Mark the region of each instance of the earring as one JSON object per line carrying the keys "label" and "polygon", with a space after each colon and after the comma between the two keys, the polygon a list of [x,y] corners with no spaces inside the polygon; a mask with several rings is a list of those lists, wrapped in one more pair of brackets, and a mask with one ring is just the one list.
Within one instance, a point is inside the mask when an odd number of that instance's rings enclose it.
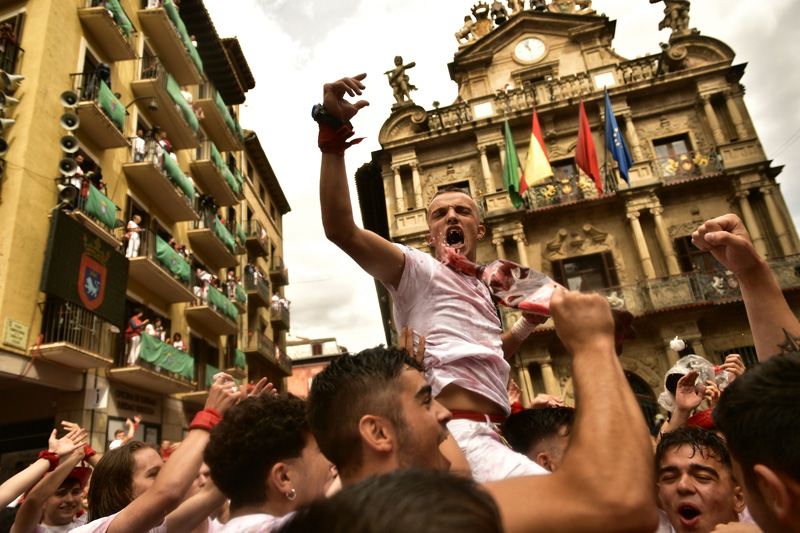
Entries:
{"label": "earring", "polygon": [[296,497],[296,492],[294,488],[292,488],[290,493],[285,494],[286,498],[290,501],[293,501]]}

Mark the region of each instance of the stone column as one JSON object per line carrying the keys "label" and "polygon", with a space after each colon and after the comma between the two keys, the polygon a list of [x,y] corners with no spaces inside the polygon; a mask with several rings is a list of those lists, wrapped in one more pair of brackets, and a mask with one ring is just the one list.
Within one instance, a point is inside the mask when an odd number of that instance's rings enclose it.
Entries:
{"label": "stone column", "polygon": [[549,362],[540,364],[546,394],[553,396],[561,396],[561,392],[559,384],[554,374],[551,364]]}
{"label": "stone column", "polygon": [[506,159],[506,152],[505,145],[501,143],[498,147],[500,158],[501,168],[504,167]]}
{"label": "stone column", "polygon": [[767,186],[759,189],[765,200],[766,205],[770,220],[779,240],[782,250],[782,255],[790,255],[795,253],[794,247],[790,233],[773,196],[774,186]]}
{"label": "stone column", "polygon": [[644,160],[644,155],[631,115],[629,114],[624,115],[627,137],[631,145],[632,157],[634,163]]}
{"label": "stone column", "polygon": [[635,243],[640,260],[646,279],[650,279],[655,278],[655,273],[650,254],[644,236],[639,219],[640,214],[638,211],[634,211],[627,214],[634,236]]}
{"label": "stone column", "polygon": [[712,105],[710,95],[703,95],[701,98],[705,113],[710,125],[715,143],[719,145],[727,143],[724,136],[717,117]]}
{"label": "stone column", "polygon": [[524,234],[516,234],[512,236],[516,243],[519,257],[520,264],[526,267],[530,268],[527,252],[527,245],[526,238]]}
{"label": "stone column", "polygon": [[504,237],[496,237],[492,239],[492,242],[495,247],[496,251],[497,259],[506,259],[505,255],[504,246]]}
{"label": "stone column", "polygon": [[406,210],[401,177],[400,170],[400,166],[393,167],[394,177],[394,181],[396,200],[396,204],[397,212],[400,213],[404,212]]}
{"label": "stone column", "polygon": [[533,389],[532,382],[527,366],[521,364],[518,372],[519,380],[518,384],[522,391],[522,401],[523,405],[527,405],[531,403],[536,394]]}
{"label": "stone column", "polygon": [[743,220],[750,236],[756,251],[763,256],[767,255],[766,243],[757,224],[755,217],[747,197],[749,193],[748,191],[738,191],[736,195],[742,214]]}
{"label": "stone column", "polygon": [[727,108],[735,127],[736,133],[739,140],[747,138],[748,134],[743,118],[738,108],[734,97],[732,91],[725,91],[724,94]]}
{"label": "stone column", "polygon": [[670,276],[680,274],[680,268],[674,246],[669,237],[663,218],[663,207],[650,208],[650,212],[653,216],[656,229],[657,236],[662,253],[665,257],[669,274]]}
{"label": "stone column", "polygon": [[419,209],[423,208],[422,191],[420,182],[419,167],[418,162],[411,163],[412,175],[412,183],[414,192],[415,200],[415,209]]}
{"label": "stone column", "polygon": [[495,190],[494,183],[490,168],[486,151],[486,146],[479,146],[478,148],[480,155],[481,165],[483,173],[484,181],[485,194],[490,194],[496,191]]}

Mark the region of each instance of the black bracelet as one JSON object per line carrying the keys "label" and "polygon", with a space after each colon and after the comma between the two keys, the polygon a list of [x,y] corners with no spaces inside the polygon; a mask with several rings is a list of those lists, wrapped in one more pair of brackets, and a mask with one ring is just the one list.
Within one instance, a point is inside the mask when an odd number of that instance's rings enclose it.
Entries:
{"label": "black bracelet", "polygon": [[348,121],[331,114],[325,109],[323,104],[316,104],[312,107],[312,111],[311,113],[313,120],[321,124],[325,124],[332,127],[337,131],[346,126],[348,130],[352,131],[353,129],[352,124]]}

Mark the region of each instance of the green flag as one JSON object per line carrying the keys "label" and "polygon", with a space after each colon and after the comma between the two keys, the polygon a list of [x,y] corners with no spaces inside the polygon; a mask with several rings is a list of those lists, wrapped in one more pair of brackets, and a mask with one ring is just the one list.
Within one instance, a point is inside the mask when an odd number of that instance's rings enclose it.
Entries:
{"label": "green flag", "polygon": [[220,222],[219,218],[215,218],[215,222],[214,233],[217,234],[226,246],[230,249],[232,253],[235,253],[235,242],[232,236],[225,226]]}
{"label": "green flag", "polygon": [[174,274],[186,283],[190,283],[190,265],[176,250],[160,237],[156,236],[156,258]]}
{"label": "green flag", "polygon": [[164,160],[164,170],[171,181],[177,185],[190,199],[194,199],[194,187],[181,170],[178,165],[169,155],[165,155]]}
{"label": "green flag", "polygon": [[237,222],[237,237],[240,242],[242,245],[246,245],[246,237],[243,229]]}
{"label": "green flag", "polygon": [[238,301],[243,305],[247,303],[247,297],[246,293],[240,284],[237,284],[236,287],[235,292],[235,296]]}
{"label": "green flag", "polygon": [[125,12],[121,6],[118,0],[108,0],[107,9],[112,12],[115,20],[127,37],[130,38],[132,26]]}
{"label": "green flag", "polygon": [[168,93],[181,110],[186,121],[195,133],[199,130],[199,122],[191,106],[186,100],[181,92],[180,87],[171,75],[168,75],[167,84],[167,91]]}
{"label": "green flag", "polygon": [[97,102],[100,106],[117,126],[122,132],[124,130],[126,110],[119,100],[118,100],[104,81],[100,80],[100,88]]}
{"label": "green flag", "polygon": [[518,209],[523,203],[519,195],[520,181],[519,166],[519,161],[507,119],[504,122],[506,151],[503,169],[503,177],[504,185],[508,191],[513,205]]}
{"label": "green flag", "polygon": [[148,334],[144,333],[142,339],[140,358],[154,365],[178,374],[190,380],[194,378],[194,359],[189,355],[179,350],[155,337]]}
{"label": "green flag", "polygon": [[208,286],[208,301],[210,305],[214,305],[219,312],[231,318],[234,322],[238,322],[238,311],[231,301],[226,298],[222,293],[212,286]]}
{"label": "green flag", "polygon": [[235,361],[234,366],[239,368],[244,369],[246,365],[246,354],[242,350],[236,349],[235,354]]}
{"label": "green flag", "polygon": [[236,126],[232,117],[226,106],[219,93],[217,93],[215,98],[215,102],[223,117],[228,127],[232,134],[237,135]]}
{"label": "green flag", "polygon": [[108,198],[92,185],[90,184],[86,207],[86,211],[96,217],[106,226],[111,230],[115,229],[116,215],[116,205]]}

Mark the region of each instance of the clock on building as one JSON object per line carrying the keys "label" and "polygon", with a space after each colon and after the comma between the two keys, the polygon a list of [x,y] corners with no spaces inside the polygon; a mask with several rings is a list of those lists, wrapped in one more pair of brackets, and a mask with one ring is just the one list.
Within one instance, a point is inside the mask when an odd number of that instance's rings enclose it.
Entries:
{"label": "clock on building", "polygon": [[514,50],[514,53],[517,58],[523,61],[533,61],[539,59],[544,55],[546,50],[544,42],[540,39],[535,37],[529,37],[520,41],[516,46]]}

